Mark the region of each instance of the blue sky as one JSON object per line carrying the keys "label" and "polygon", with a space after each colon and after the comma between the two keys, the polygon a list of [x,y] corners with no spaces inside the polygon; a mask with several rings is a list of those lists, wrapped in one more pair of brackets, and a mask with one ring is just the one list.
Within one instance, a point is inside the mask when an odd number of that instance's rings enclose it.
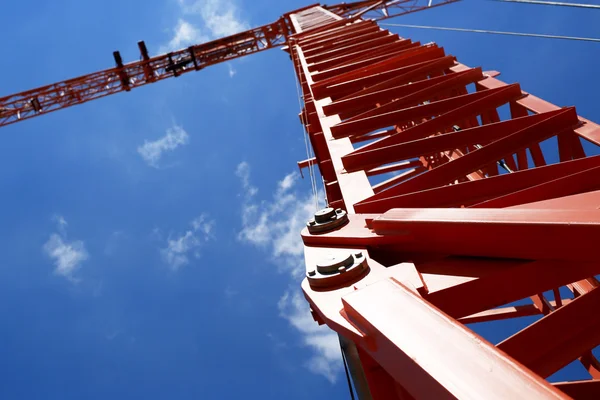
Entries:
{"label": "blue sky", "polygon": [[[1,129],[0,178],[3,189],[0,232],[0,315],[5,326],[0,332],[0,397],[8,399],[201,398],[348,399],[335,336],[313,323],[297,290],[303,267],[299,230],[314,209],[309,180],[301,180],[294,162],[306,158],[292,66],[286,54],[273,50]],[[304,1],[178,0],[94,2],[61,0],[5,4],[0,22],[5,37],[0,96],[112,66],[112,51],[119,50],[127,62],[138,58],[136,41],[145,40],[151,53],[217,37],[276,20],[282,13],[308,4]],[[600,122],[596,98],[600,85],[595,78],[599,52],[594,44],[428,31],[391,29],[421,42],[436,41],[466,64],[501,71],[503,79],[559,105],[576,105],[581,115]],[[394,22],[600,37],[597,11],[504,4],[473,0],[402,18]],[[516,329],[518,324],[477,328],[495,342]]]}

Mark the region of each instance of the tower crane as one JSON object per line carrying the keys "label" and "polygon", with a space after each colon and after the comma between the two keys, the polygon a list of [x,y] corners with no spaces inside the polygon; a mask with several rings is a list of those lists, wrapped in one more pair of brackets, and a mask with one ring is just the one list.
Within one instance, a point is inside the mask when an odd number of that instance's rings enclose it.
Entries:
{"label": "tower crane", "polygon": [[[600,156],[587,156],[581,141],[600,146],[600,126],[578,115],[574,107],[558,107],[497,78],[500,73],[466,66],[435,43],[422,44],[381,29],[377,21],[458,1],[360,1],[329,6],[315,4],[287,13],[273,23],[238,34],[153,57],[140,41],[141,61],[124,64],[119,52],[114,53],[116,67],[0,98],[0,126],[7,125],[240,57],[279,46],[288,51],[301,87],[303,106],[300,118],[316,157],[302,161],[300,167],[317,165],[324,182],[328,207],[315,213],[301,233],[305,251],[306,276],[301,285],[315,322],[338,333],[348,369],[359,399],[531,399],[600,398],[600,364],[591,350],[600,344],[599,287],[600,255],[596,250],[600,229]],[[498,344],[491,344],[472,330],[470,324],[524,317],[539,316],[536,321]],[[588,380],[552,383],[545,379],[575,360],[581,363],[591,376]],[[561,160],[551,165],[543,151],[555,151]],[[539,144],[555,137],[554,149]],[[392,177],[375,184],[372,179],[386,174]],[[508,116],[498,111],[506,105]]]}

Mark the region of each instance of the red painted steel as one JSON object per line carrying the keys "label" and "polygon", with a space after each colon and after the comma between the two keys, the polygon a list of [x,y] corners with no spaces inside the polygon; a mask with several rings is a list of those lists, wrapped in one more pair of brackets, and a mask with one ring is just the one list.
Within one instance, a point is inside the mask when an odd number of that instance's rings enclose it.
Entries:
{"label": "red painted steel", "polygon": [[[176,77],[188,72],[200,70],[208,66],[276,47],[285,46],[290,35],[296,31],[309,28],[315,31],[332,22],[336,23],[343,28],[347,21],[367,17],[373,20],[380,20],[415,12],[429,8],[426,0],[397,0],[395,1],[361,1],[322,7],[314,5],[286,14],[275,22],[230,36],[153,57],[149,57],[145,44],[139,42],[142,61],[123,64],[119,53],[115,52],[116,67],[30,90],[6,96],[0,98],[0,127],[121,92],[126,91],[171,77]],[[434,2],[433,6],[449,4],[460,0],[439,0]],[[299,15],[311,16],[299,24],[296,20]],[[343,51],[343,56],[348,56],[349,52]],[[373,29],[378,30],[377,26],[373,24]]]}
{"label": "red painted steel", "polygon": [[349,320],[368,337],[372,337],[377,344],[370,349],[373,357],[414,398],[450,399],[459,398],[513,399],[518,398],[565,398],[541,379],[530,373],[522,366],[456,321],[434,307],[400,283],[389,280],[382,280],[345,296],[342,301]]}
{"label": "red painted steel", "polygon": [[564,382],[553,384],[558,388],[570,396],[575,399],[582,400],[595,400],[600,398],[600,380],[585,380],[587,381]]}
{"label": "red painted steel", "polygon": [[[568,305],[554,311],[527,328],[498,344],[498,348],[508,353],[540,375],[546,377],[552,374],[572,361],[585,352],[591,350],[600,344],[600,320],[592,317],[600,304],[600,290],[595,289],[589,293],[576,299]],[[550,331],[554,335],[544,335]],[[571,321],[578,321],[571,325]]]}
{"label": "red painted steel", "polygon": [[[507,85],[496,78],[499,74],[465,66],[435,44],[422,45],[375,28],[372,23],[357,20],[320,27],[318,32],[299,32],[290,38],[290,50],[302,87],[308,136],[320,149],[316,162],[325,172],[329,205],[349,211],[349,222],[341,228],[318,234],[302,233],[308,270],[329,254],[340,256],[358,251],[366,255],[370,273],[343,286],[318,289],[305,280],[302,286],[315,318],[356,344],[373,399],[432,398],[565,398],[574,393],[594,394],[598,386],[582,382],[552,385],[542,379],[578,358],[594,379],[600,376],[600,365],[590,350],[599,344],[596,312],[597,282],[594,276],[600,272],[596,240],[600,232],[600,156],[586,157],[580,140],[600,144],[600,126],[577,115],[575,107],[560,108],[522,91],[518,84]],[[464,325],[525,317],[544,317],[495,347],[476,335]],[[541,143],[553,137],[559,162],[549,165]],[[503,119],[498,111],[504,105],[511,115]],[[508,303],[529,298],[531,303],[515,306]],[[571,291],[576,300],[565,295],[563,287]],[[315,18],[314,12],[297,18]]]}
{"label": "red painted steel", "polygon": [[[314,5],[283,15],[277,22],[232,36],[152,58],[142,49],[142,61],[123,65],[117,56],[117,67],[0,99],[0,126],[19,121],[276,46],[287,46],[301,87],[304,107],[300,115],[316,157],[299,163],[300,168],[317,164],[323,178],[329,206],[348,211],[348,222],[325,233],[302,232],[308,274],[301,285],[316,322],[327,326],[356,346],[351,371],[361,370],[361,399],[463,398],[467,399],[542,398],[596,398],[600,392],[597,380],[550,384],[544,378],[578,359],[593,379],[600,379],[600,364],[591,350],[600,343],[598,318],[600,255],[596,250],[600,229],[600,156],[586,157],[582,140],[600,146],[600,126],[578,115],[573,107],[560,108],[523,91],[518,84],[507,84],[495,78],[500,74],[464,66],[435,43],[422,44],[381,29],[374,21],[426,9],[431,2],[424,0],[363,1],[327,7]],[[540,316],[538,320],[495,346],[476,334],[465,324]],[[318,268],[333,258],[351,263],[325,270]],[[559,162],[548,165],[548,150],[557,153]],[[497,109],[505,106],[511,116],[503,119]],[[449,0],[433,2],[433,6],[453,3]],[[528,304],[509,304],[522,299]]]}

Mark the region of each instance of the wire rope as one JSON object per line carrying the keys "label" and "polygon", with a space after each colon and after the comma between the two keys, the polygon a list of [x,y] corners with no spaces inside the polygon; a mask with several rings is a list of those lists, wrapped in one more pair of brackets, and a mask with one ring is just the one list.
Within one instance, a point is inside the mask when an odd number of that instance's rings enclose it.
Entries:
{"label": "wire rope", "polygon": [[381,26],[389,26],[409,28],[449,31],[492,34],[528,37],[568,40],[594,42],[600,42],[600,38],[593,38],[555,35],[539,34],[525,33],[501,31],[474,29],[444,27],[420,25],[399,24],[387,23],[380,23]]}

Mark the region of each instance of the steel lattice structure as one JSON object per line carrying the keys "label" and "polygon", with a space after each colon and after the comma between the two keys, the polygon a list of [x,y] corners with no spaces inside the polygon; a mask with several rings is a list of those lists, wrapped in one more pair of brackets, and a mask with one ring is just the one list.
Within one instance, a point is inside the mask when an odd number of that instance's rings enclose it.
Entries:
{"label": "steel lattice structure", "polygon": [[[591,351],[600,343],[600,320],[595,312],[600,304],[600,290],[595,276],[600,273],[595,237],[600,231],[600,156],[586,156],[581,139],[600,146],[600,126],[579,116],[574,107],[558,107],[497,79],[497,72],[468,67],[434,43],[422,44],[381,29],[369,14],[381,19],[427,8],[428,1],[365,1],[328,7],[314,5],[286,14],[276,23],[203,45],[124,65],[104,71],[0,99],[3,125],[170,77],[236,57],[285,44],[301,86],[304,105],[301,117],[316,157],[299,165],[317,165],[323,178],[329,207],[317,213],[301,234],[305,246],[306,276],[301,285],[315,320],[339,334],[360,399],[435,399],[600,398],[600,364]],[[534,315],[542,317],[496,346],[469,330],[468,324]],[[578,359],[590,374],[590,380],[550,384],[545,378]],[[540,143],[554,137],[560,162],[548,165]],[[510,303],[529,298],[532,304],[514,305]],[[374,183],[374,179],[387,174],[392,176]]]}
{"label": "steel lattice structure", "polygon": [[[0,98],[0,127],[107,96],[172,77],[177,77],[188,72],[200,70],[206,67],[272,48],[284,46],[288,38],[294,31],[289,18],[290,14],[286,14],[275,22],[234,35],[150,58],[144,42],[138,42],[141,61],[124,64],[118,50],[114,54],[116,67]],[[422,10],[430,7],[452,3],[460,0],[439,0],[435,2],[420,0],[371,1],[334,5],[328,8],[350,19],[369,17],[380,20]]]}

